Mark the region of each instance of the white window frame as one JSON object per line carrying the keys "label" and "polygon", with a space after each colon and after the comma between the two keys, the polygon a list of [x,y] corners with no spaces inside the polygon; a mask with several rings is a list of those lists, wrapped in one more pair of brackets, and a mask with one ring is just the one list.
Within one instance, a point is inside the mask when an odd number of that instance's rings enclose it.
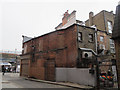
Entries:
{"label": "white window frame", "polygon": [[82,32],[78,32],[78,41],[82,41]]}
{"label": "white window frame", "polygon": [[89,42],[93,42],[94,41],[93,38],[94,37],[93,34],[89,34]]}
{"label": "white window frame", "polygon": [[104,36],[100,36],[100,41],[103,42],[104,42]]}
{"label": "white window frame", "polygon": [[110,51],[111,53],[115,53],[115,45],[113,40],[111,39],[109,39],[110,45]]}
{"label": "white window frame", "polygon": [[112,33],[112,27],[113,29],[112,22],[113,21],[107,21],[108,27],[108,32],[111,33]]}

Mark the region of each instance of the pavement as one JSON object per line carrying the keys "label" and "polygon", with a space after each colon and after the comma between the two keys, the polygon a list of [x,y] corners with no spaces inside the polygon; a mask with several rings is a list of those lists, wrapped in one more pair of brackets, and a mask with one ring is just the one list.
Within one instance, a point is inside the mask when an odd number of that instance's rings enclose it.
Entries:
{"label": "pavement", "polygon": [[24,79],[29,80],[39,82],[52,84],[64,86],[75,88],[85,90],[93,90],[94,88],[94,87],[82,85],[76,83],[66,82],[55,82],[42,80],[30,78],[26,78]]}
{"label": "pavement", "polygon": [[[32,89],[37,90],[35,89],[40,90],[49,90],[47,89],[51,90],[49,89],[54,90],[58,90],[56,89],[61,90],[59,89],[66,90],[78,90],[78,89],[70,87],[59,85],[52,84],[48,83],[39,82],[28,80],[26,80],[26,79],[19,76],[19,73],[5,73],[5,74],[3,77],[1,73],[0,77],[2,77],[2,79],[0,79],[1,80],[1,84],[0,85],[2,85],[2,90],[15,90],[13,89],[18,90],[30,90],[30,89],[34,90]],[[80,88],[79,90],[81,90]]]}
{"label": "pavement", "polygon": [[2,86],[2,88],[66,88],[71,90],[72,87],[72,90],[93,90],[93,87],[81,85],[73,83],[67,82],[55,82],[42,80],[30,78],[21,77],[20,78],[19,73],[5,73],[5,74],[3,77],[2,74],[0,75],[2,78],[2,82],[1,80]]}
{"label": "pavement", "polygon": [[[66,82],[55,82],[42,80],[30,78],[21,77],[20,78],[19,73],[5,73],[5,74],[3,77],[1,73],[0,72],[0,86],[2,86],[2,88],[53,88],[51,89],[56,88],[56,89],[58,88],[62,88],[66,90],[66,89],[70,90],[68,89],[73,90],[94,90],[94,88],[90,86],[81,85],[76,83]],[[105,89],[99,89],[102,90],[119,90],[116,88],[107,88]]]}
{"label": "pavement", "polygon": [[[82,85],[74,83],[68,82],[55,82],[42,80],[30,78],[24,78],[27,80],[36,81],[37,82],[48,83],[58,85],[70,87],[79,89],[84,90],[95,90],[95,88],[91,86]],[[117,83],[115,83],[114,87],[108,88],[110,87],[106,87],[99,90],[119,90],[117,86]]]}

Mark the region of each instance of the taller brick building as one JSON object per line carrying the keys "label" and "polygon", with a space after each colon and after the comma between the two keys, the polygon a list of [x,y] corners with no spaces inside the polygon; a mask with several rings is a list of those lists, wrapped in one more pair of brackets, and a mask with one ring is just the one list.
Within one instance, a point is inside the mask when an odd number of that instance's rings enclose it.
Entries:
{"label": "taller brick building", "polygon": [[120,1],[119,4],[116,9],[116,13],[114,26],[113,31],[112,38],[113,38],[115,42],[116,52],[116,60],[117,64],[118,78],[118,85],[120,89]]}
{"label": "taller brick building", "polygon": [[102,51],[103,55],[105,55],[109,53],[113,53],[111,54],[115,53],[115,49],[113,40],[111,39],[112,33],[114,22],[114,16],[115,16],[112,11],[110,12],[104,10],[100,12],[97,14],[95,16],[93,12],[90,12],[89,14],[89,18],[86,22],[85,20],[85,25],[90,27],[93,26],[94,26],[98,29],[97,34],[98,46],[98,50],[104,49],[103,53]]}

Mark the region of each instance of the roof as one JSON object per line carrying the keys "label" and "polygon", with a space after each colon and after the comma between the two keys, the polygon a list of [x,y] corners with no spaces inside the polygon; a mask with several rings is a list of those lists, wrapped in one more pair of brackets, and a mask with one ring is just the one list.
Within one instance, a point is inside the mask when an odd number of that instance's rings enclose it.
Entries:
{"label": "roof", "polygon": [[63,24],[61,22],[59,25],[54,28],[56,29]]}
{"label": "roof", "polygon": [[70,26],[66,28],[53,31],[42,35],[31,39],[25,42],[23,43],[25,43],[38,38],[41,37],[45,36],[46,35],[60,31],[62,31],[66,30],[71,27],[75,25],[81,26],[82,27],[89,28],[95,30],[95,28],[87,26],[81,25],[75,23]]}
{"label": "roof", "polygon": [[30,40],[31,39],[33,38],[31,37],[29,37],[22,35],[23,39],[23,42],[26,42]]}
{"label": "roof", "polygon": [[[103,10],[93,16],[94,17],[100,14],[101,13],[105,12],[109,13],[113,13],[111,14],[115,15],[112,11],[108,12],[110,11]],[[88,18],[85,22],[89,21],[89,20]]]}

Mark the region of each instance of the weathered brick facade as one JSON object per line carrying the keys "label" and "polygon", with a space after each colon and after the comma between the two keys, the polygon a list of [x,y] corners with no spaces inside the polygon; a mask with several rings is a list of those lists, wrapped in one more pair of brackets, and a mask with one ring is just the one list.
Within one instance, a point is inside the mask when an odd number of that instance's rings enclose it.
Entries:
{"label": "weathered brick facade", "polygon": [[[115,16],[112,11],[110,12],[104,10],[99,13],[95,15],[93,15],[93,12],[90,12],[89,14],[89,18],[86,22],[85,20],[85,25],[88,26],[90,26],[95,25],[98,30],[97,35],[98,42],[98,46],[99,46],[101,45],[100,44],[104,46],[103,50],[104,48],[105,50],[104,54],[105,52],[106,54],[106,52],[111,50],[110,45],[110,40],[112,36],[112,31],[111,34],[108,28],[109,24],[108,26],[108,21],[111,22],[111,28],[113,28],[114,24],[114,16]],[[100,40],[101,35],[102,36],[104,40],[102,43]],[[100,48],[102,47],[98,47]]]}
{"label": "weathered brick facade", "polygon": [[[38,37],[32,39],[28,41],[23,43],[23,46],[24,50],[22,55],[21,56],[21,76],[33,77],[36,78],[44,80],[48,80],[55,81],[55,68],[58,67],[63,67],[70,68],[77,67],[78,55],[78,48],[89,48],[93,50],[94,51],[96,46],[95,45],[95,40],[94,36],[95,32],[94,28],[86,27],[87,26],[83,26],[76,24],[74,24],[69,27],[65,29],[55,31]],[[78,40],[78,32],[81,32],[83,40],[80,43]],[[89,42],[88,35],[91,34],[93,35],[93,42]],[[79,59],[82,58],[81,56]]]}
{"label": "weathered brick facade", "polygon": [[116,9],[115,23],[114,25],[112,37],[113,38],[115,42],[116,54],[116,59],[117,67],[118,81],[118,86],[120,89],[120,1],[119,4]]}
{"label": "weathered brick facade", "polygon": [[[89,17],[93,18],[92,19],[92,21],[90,24],[89,19],[86,21],[85,20],[85,25],[88,26],[96,25],[97,29],[104,31],[107,31],[108,33],[108,28],[107,21],[111,21],[112,22],[112,26],[114,26],[114,16],[113,12],[109,12],[104,10],[95,15]],[[90,15],[91,15],[91,14],[90,13]],[[91,25],[91,23],[92,23],[92,24]]]}
{"label": "weathered brick facade", "polygon": [[[86,22],[85,20],[85,25],[90,27],[94,25],[97,29],[97,52],[100,57],[98,59],[99,61],[103,60],[102,61],[106,60],[105,61],[109,60],[116,59],[115,52],[115,46],[113,40],[111,39],[112,37],[112,31],[114,24],[114,18],[115,16],[112,11],[110,12],[104,10],[98,13],[99,14],[94,15],[93,12],[90,12],[89,14],[89,18]],[[100,67],[101,71],[106,72],[109,70],[112,70],[112,67],[110,66],[102,66]],[[107,62],[104,64],[107,65]],[[110,26],[108,25],[111,24]],[[111,28],[111,33],[110,31]],[[109,63],[110,65],[110,62]]]}

